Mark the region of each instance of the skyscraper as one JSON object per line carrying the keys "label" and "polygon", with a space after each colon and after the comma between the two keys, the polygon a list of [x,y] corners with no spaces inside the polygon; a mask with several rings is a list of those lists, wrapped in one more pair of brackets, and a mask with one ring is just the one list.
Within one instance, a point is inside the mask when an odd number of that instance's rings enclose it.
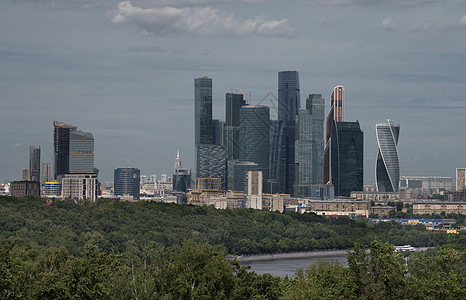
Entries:
{"label": "skyscraper", "polygon": [[387,123],[376,124],[376,132],[378,147],[375,171],[377,192],[398,192],[400,175],[398,151],[397,147],[399,135],[400,125],[389,119]]}
{"label": "skyscraper", "polygon": [[40,181],[40,146],[30,146],[29,149],[30,154],[29,159],[29,171],[30,181]]}
{"label": "skyscraper", "polygon": [[298,197],[311,197],[310,185],[322,184],[323,178],[324,135],[323,126],[325,104],[321,94],[310,94],[306,101],[306,109],[299,110],[297,121],[296,159],[296,181],[294,194]]}
{"label": "skyscraper", "polygon": [[326,135],[325,140],[326,142],[324,156],[324,184],[334,184],[335,196],[349,196],[351,191],[363,191],[363,133],[360,128],[359,122],[343,122],[343,108],[344,90],[343,86],[338,86],[333,89],[331,97],[331,105],[329,113],[326,120]]}
{"label": "skyscraper", "polygon": [[41,184],[44,185],[45,185],[46,182],[48,182],[52,181],[53,177],[52,175],[51,164],[49,163],[42,163],[41,180]]}
{"label": "skyscraper", "polygon": [[457,168],[456,171],[456,191],[462,191],[465,189],[466,185],[466,168]]}
{"label": "skyscraper", "polygon": [[77,129],[77,127],[72,125],[56,121],[53,122],[54,128],[54,177],[56,178],[60,175],[65,174],[69,172],[69,141],[70,137],[69,132]]}
{"label": "skyscraper", "polygon": [[73,173],[90,174],[94,174],[94,139],[92,133],[77,131],[77,127],[72,125],[56,121],[54,121],[54,162],[55,178],[58,179],[61,175]]}
{"label": "skyscraper", "polygon": [[331,129],[330,150],[330,178],[329,182],[334,185],[335,196],[350,196],[351,191],[363,191],[363,133],[360,128],[359,122],[338,122],[334,121]]}
{"label": "skyscraper", "polygon": [[263,186],[266,186],[267,180],[269,177],[269,142],[270,120],[270,111],[268,106],[248,106],[242,106],[240,110],[240,122],[239,141],[240,147],[239,156],[240,160],[253,162],[258,165],[257,171],[262,171]]}
{"label": "skyscraper", "polygon": [[196,178],[221,178],[221,187],[224,188],[226,181],[226,166],[225,149],[223,146],[212,144],[201,144],[196,147]]}
{"label": "skyscraper", "polygon": [[195,145],[204,144],[213,144],[212,113],[212,79],[204,76],[200,78],[195,78]]}
{"label": "skyscraper", "polygon": [[226,148],[226,155],[227,159],[238,159],[239,155],[239,133],[240,113],[240,109],[243,105],[247,105],[242,94],[238,94],[226,93],[225,112],[225,123],[223,135],[223,141],[222,145]]}
{"label": "skyscraper", "polygon": [[[299,75],[297,71],[283,71],[278,73],[278,122],[274,126],[279,127],[274,129],[274,134],[279,133],[283,136],[275,136],[274,141],[276,144],[272,146],[272,150],[276,152],[272,154],[272,159],[277,159],[271,161],[273,173],[271,174],[271,178],[278,181],[280,193],[292,193],[295,180],[295,146],[296,124],[296,118],[300,105],[300,98]],[[278,159],[284,155],[285,161]]]}
{"label": "skyscraper", "polygon": [[122,196],[126,195],[133,196],[133,199],[140,199],[140,170],[137,168],[118,168],[114,170],[114,196]]}

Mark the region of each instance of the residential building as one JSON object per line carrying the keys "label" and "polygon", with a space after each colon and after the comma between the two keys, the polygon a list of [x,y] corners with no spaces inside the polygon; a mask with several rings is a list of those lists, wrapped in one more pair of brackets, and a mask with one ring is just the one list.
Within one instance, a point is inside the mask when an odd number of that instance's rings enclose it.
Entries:
{"label": "residential building", "polygon": [[97,197],[97,185],[97,175],[93,173],[85,174],[81,174],[76,173],[72,174],[61,174],[61,185],[62,191],[61,195],[63,199],[69,199],[80,200],[87,199],[91,201],[95,201]]}
{"label": "residential building", "polygon": [[30,181],[30,172],[29,168],[23,168],[22,171],[22,180],[25,181]]}
{"label": "residential building", "polygon": [[413,214],[440,214],[443,212],[448,214],[449,213],[466,214],[466,202],[446,202],[440,201],[442,202],[436,201],[419,201],[413,203]]}
{"label": "residential building", "polygon": [[225,149],[223,146],[211,144],[201,144],[196,147],[196,165],[197,169],[196,178],[220,178],[221,180],[222,188],[224,188],[226,181],[226,166]]}
{"label": "residential building", "polygon": [[140,198],[140,169],[136,168],[118,168],[114,170],[114,196],[130,196],[136,200]]}
{"label": "residential building", "polygon": [[30,181],[40,181],[40,158],[41,154],[40,150],[40,146],[30,146],[29,149],[29,178]]}
{"label": "residential building", "polygon": [[400,125],[392,120],[388,120],[388,122],[376,124],[376,132],[378,148],[375,170],[377,192],[398,192],[400,176],[400,172],[398,152],[397,146],[399,137]]}

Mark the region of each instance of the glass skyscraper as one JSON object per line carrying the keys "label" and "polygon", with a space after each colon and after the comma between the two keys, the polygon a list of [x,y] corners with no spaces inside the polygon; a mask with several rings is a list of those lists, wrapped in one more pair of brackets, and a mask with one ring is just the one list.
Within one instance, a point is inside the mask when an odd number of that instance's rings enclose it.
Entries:
{"label": "glass skyscraper", "polygon": [[324,115],[325,104],[321,94],[310,94],[306,102],[306,109],[299,110],[297,121],[296,160],[296,173],[295,196],[300,197],[310,197],[310,185],[315,185],[322,184],[323,176],[324,133],[323,129]]}
{"label": "glass skyscraper", "polygon": [[[278,73],[278,119],[278,123],[274,124],[274,129],[272,133],[276,137],[272,137],[274,144],[272,148],[273,153],[271,162],[272,171],[271,178],[278,182],[280,193],[293,193],[293,186],[295,182],[295,146],[296,124],[296,119],[300,106],[300,96],[299,75],[297,71],[283,71]],[[279,159],[284,156],[285,161]],[[274,134],[282,134],[282,136],[277,136]]]}
{"label": "glass skyscraper", "polygon": [[378,192],[398,192],[400,175],[398,151],[397,147],[400,129],[400,125],[389,119],[387,123],[376,124],[376,132],[378,148],[376,163],[376,186]]}
{"label": "glass skyscraper", "polygon": [[195,145],[204,144],[213,144],[212,114],[212,79],[207,77],[203,77],[199,78],[195,78]]}
{"label": "glass skyscraper", "polygon": [[29,158],[29,180],[32,181],[40,181],[40,166],[41,168],[40,161],[40,154],[41,156],[40,150],[40,146],[30,146],[29,149],[30,154]]}
{"label": "glass skyscraper", "polygon": [[94,173],[94,138],[92,134],[87,132],[79,131],[70,131],[69,136],[69,173]]}
{"label": "glass skyscraper", "polygon": [[223,132],[223,139],[222,144],[226,150],[226,159],[238,159],[239,155],[239,133],[240,113],[240,109],[243,105],[247,105],[242,94],[227,93],[225,100],[225,124]]}
{"label": "glass skyscraper", "polygon": [[239,142],[240,146],[239,157],[240,160],[253,162],[258,165],[257,170],[262,171],[263,175],[263,185],[265,188],[269,174],[269,142],[270,120],[270,112],[269,107],[257,105],[258,106],[242,106],[240,110],[240,121]]}
{"label": "glass skyscraper", "polygon": [[69,153],[70,131],[75,131],[78,127],[61,122],[55,121],[53,122],[54,128],[54,176],[56,180],[59,175],[61,175],[69,173]]}

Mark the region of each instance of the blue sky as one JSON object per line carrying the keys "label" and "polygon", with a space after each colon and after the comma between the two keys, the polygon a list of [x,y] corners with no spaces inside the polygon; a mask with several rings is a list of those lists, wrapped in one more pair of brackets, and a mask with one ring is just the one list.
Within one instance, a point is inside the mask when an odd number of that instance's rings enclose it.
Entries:
{"label": "blue sky", "polygon": [[101,181],[112,181],[114,167],[139,167],[143,175],[171,173],[177,150],[181,152],[182,166],[193,167],[194,145],[193,86],[195,77],[208,76],[213,78],[215,118],[224,120],[224,94],[235,88],[252,89],[251,103],[259,103],[268,92],[277,93],[277,72],[284,70],[297,70],[300,74],[302,107],[309,93],[323,93],[328,111],[331,89],[341,83],[345,88],[345,121],[359,121],[364,132],[365,146],[365,184],[373,183],[376,152],[375,124],[391,119],[401,124],[399,147],[401,175],[427,175],[454,176],[455,168],[465,166],[466,84],[466,1],[397,0],[393,1],[355,0],[282,1],[278,0],[136,0],[132,1],[90,0],[3,0],[0,19],[0,180],[21,178],[21,168],[28,168],[28,145],[41,145],[43,162],[52,162],[53,146],[53,119],[76,125],[80,130],[92,132],[95,138],[95,166],[101,170]]}

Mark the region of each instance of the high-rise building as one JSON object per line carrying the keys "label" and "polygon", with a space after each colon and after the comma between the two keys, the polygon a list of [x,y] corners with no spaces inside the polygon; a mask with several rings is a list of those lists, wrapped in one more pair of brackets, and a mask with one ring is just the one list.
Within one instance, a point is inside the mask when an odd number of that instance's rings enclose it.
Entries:
{"label": "high-rise building", "polygon": [[325,125],[326,129],[325,141],[324,160],[324,184],[330,183],[330,145],[332,129],[334,122],[344,122],[343,113],[344,91],[344,87],[338,84],[332,91],[331,95],[331,99],[330,109],[326,119]]}
{"label": "high-rise building", "polygon": [[363,191],[363,133],[360,128],[359,122],[339,122],[333,121],[330,137],[329,145],[329,177],[327,182],[334,185],[335,196],[344,196],[348,197],[352,191]]}
{"label": "high-rise building", "polygon": [[114,196],[131,196],[135,199],[140,199],[140,169],[136,168],[118,168],[114,170]]}
{"label": "high-rise building", "polygon": [[226,159],[238,159],[239,155],[239,133],[240,113],[240,109],[243,105],[247,105],[242,94],[238,94],[226,93],[225,118],[225,123],[223,135],[223,140],[222,144],[226,150]]}
{"label": "high-rise building", "polygon": [[270,127],[270,137],[269,141],[270,147],[270,154],[269,158],[270,164],[270,172],[267,187],[268,192],[273,193],[284,193],[286,186],[286,160],[287,158],[286,137],[284,133],[285,126],[284,125],[284,121],[278,120],[271,120]]}
{"label": "high-rise building", "polygon": [[296,181],[294,195],[297,197],[310,197],[309,190],[311,192],[310,185],[317,185],[323,183],[323,167],[324,145],[324,133],[323,129],[324,113],[325,104],[321,94],[310,94],[306,101],[306,110],[299,110],[297,121],[296,148]]}
{"label": "high-rise building", "polygon": [[94,139],[92,133],[77,131],[77,127],[72,125],[56,121],[54,121],[54,162],[55,178],[58,179],[61,175],[73,173],[94,174]]}
{"label": "high-rise building", "polygon": [[91,201],[95,201],[97,197],[98,190],[97,175],[92,173],[93,174],[65,174],[61,175],[61,195],[63,199],[75,199],[80,200],[87,199]]}
{"label": "high-rise building", "polygon": [[53,121],[54,129],[54,177],[56,178],[60,175],[69,173],[69,153],[70,131],[75,131],[78,127],[57,121]]}
{"label": "high-rise building", "polygon": [[376,180],[376,187],[378,192],[398,192],[399,187],[400,173],[398,151],[397,146],[399,137],[400,125],[392,120],[388,120],[388,122],[376,124],[376,132],[378,147],[378,149],[375,170]]}
{"label": "high-rise building", "polygon": [[227,160],[227,190],[235,191],[239,192],[241,191],[245,191],[244,180],[247,171],[252,170],[257,170],[259,164],[252,162],[248,161],[232,160]]}
{"label": "high-rise building", "polygon": [[263,199],[262,195],[263,191],[263,180],[262,176],[263,174],[261,171],[251,170],[246,172],[245,180],[246,184],[245,183],[246,191],[246,207],[254,209],[262,209],[263,205],[262,206]]}
{"label": "high-rise building", "polygon": [[270,120],[270,112],[269,107],[265,106],[242,106],[240,110],[240,123],[239,142],[240,146],[239,157],[240,160],[253,162],[258,165],[257,170],[262,172],[262,177],[264,181],[263,186],[266,186],[267,180],[269,177],[269,142]]}
{"label": "high-rise building", "polygon": [[180,155],[178,150],[173,173],[173,191],[175,191],[187,193],[187,191],[191,186],[191,170],[188,168],[182,168]]}
{"label": "high-rise building", "polygon": [[51,165],[50,163],[42,163],[41,178],[41,184],[44,185],[45,185],[46,182],[51,182],[53,178],[52,172]]}
{"label": "high-rise building", "polygon": [[30,146],[29,149],[29,154],[30,152],[29,159],[29,171],[30,181],[40,181],[40,146]]}
{"label": "high-rise building", "polygon": [[457,168],[456,171],[456,191],[462,191],[465,189],[466,185],[466,168]]}
{"label": "high-rise building", "polygon": [[213,144],[212,119],[212,79],[207,77],[203,77],[199,78],[195,78],[195,145],[204,144]]}
{"label": "high-rise building", "polygon": [[283,71],[278,73],[278,119],[280,122],[276,125],[283,128],[277,128],[276,132],[280,132],[283,136],[273,140],[278,143],[272,147],[277,153],[271,157],[277,158],[284,154],[285,161],[278,160],[270,163],[275,163],[271,179],[278,180],[280,189],[279,193],[293,193],[293,186],[295,182],[295,147],[296,125],[296,119],[300,106],[300,98],[299,75],[297,71]]}
{"label": "high-rise building", "polygon": [[223,146],[211,144],[201,144],[196,146],[196,175],[197,178],[220,178],[222,183],[221,184],[223,189],[225,187],[226,179],[226,166],[225,149]]}
{"label": "high-rise building", "polygon": [[22,171],[22,180],[25,181],[29,181],[30,179],[30,172],[29,168],[23,168]]}

